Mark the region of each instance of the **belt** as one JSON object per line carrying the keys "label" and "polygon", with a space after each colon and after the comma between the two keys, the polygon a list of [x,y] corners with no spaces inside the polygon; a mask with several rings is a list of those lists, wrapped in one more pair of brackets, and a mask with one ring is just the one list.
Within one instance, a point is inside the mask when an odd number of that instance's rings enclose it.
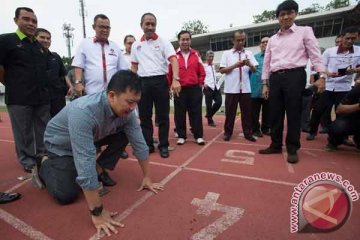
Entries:
{"label": "belt", "polygon": [[306,68],[304,67],[299,67],[295,68],[287,69],[283,69],[270,73],[273,74],[282,74],[290,72],[303,70]]}

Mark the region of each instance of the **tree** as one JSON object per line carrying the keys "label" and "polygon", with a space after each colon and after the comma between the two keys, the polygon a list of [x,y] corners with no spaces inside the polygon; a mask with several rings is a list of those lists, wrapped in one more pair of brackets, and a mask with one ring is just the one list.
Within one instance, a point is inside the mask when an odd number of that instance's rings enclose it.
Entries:
{"label": "tree", "polygon": [[349,6],[350,5],[350,1],[348,0],[333,0],[328,4],[326,5],[325,9],[327,10],[340,8]]}
{"label": "tree", "polygon": [[325,8],[316,3],[313,3],[311,6],[304,9],[299,12],[299,15],[304,15],[318,12],[323,10]]}
{"label": "tree", "polygon": [[186,30],[190,32],[191,32],[192,35],[200,34],[209,32],[208,25],[205,25],[201,20],[195,19],[197,20],[191,20],[187,22],[184,22],[182,27],[181,30]]}
{"label": "tree", "polygon": [[253,18],[254,19],[254,23],[258,23],[274,20],[276,19],[276,15],[275,10],[267,11],[266,9],[264,12],[258,15],[254,15]]}

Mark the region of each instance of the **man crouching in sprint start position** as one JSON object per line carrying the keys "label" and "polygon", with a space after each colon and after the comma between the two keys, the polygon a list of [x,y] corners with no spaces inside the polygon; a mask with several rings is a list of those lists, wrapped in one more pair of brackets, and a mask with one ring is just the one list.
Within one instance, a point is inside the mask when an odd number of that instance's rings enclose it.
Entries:
{"label": "man crouching in sprint start position", "polygon": [[[150,178],[148,157],[149,151],[136,117],[134,111],[141,97],[141,82],[137,75],[129,71],[122,70],[116,73],[111,80],[106,91],[84,96],[70,103],[49,122],[46,129],[44,139],[49,158],[43,160],[33,172],[32,180],[34,185],[39,188],[46,187],[50,195],[60,204],[68,204],[76,201],[81,189],[85,196],[95,226],[99,235],[102,229],[109,237],[112,233],[117,233],[116,226],[124,226],[113,219],[114,213],[110,212],[103,207],[98,191],[100,184],[98,178],[99,172],[104,169],[113,170],[122,152],[125,135],[128,139],[142,169],[144,177],[139,190],[148,189],[156,194],[158,190],[163,190],[163,186],[152,182]],[[96,160],[96,146],[97,147],[107,145],[107,147]]]}

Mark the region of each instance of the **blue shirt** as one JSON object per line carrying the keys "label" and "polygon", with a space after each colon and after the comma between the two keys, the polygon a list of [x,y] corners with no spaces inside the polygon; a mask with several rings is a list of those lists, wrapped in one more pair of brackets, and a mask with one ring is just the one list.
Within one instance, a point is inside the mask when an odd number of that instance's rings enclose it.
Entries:
{"label": "blue shirt", "polygon": [[76,169],[78,175],[76,180],[82,189],[87,190],[93,190],[98,188],[99,184],[96,169],[96,148],[94,143],[108,136],[116,133],[122,130],[124,131],[131,145],[138,160],[144,160],[148,159],[149,150],[144,139],[141,129],[134,112],[125,118],[117,117],[113,112],[107,98],[106,91],[84,96],[70,103],[58,113],[55,117],[51,119],[46,128],[44,136],[45,145],[48,151],[60,156],[73,156]]}
{"label": "blue shirt", "polygon": [[254,56],[259,65],[257,66],[256,71],[257,72],[251,72],[250,78],[251,90],[251,97],[254,98],[262,98],[262,81],[261,77],[263,68],[264,57],[264,53],[260,52]]}

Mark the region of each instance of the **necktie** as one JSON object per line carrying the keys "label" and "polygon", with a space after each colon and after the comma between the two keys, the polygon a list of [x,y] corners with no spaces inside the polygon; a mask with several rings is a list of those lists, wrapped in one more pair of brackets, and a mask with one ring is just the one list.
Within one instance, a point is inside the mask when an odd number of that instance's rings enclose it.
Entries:
{"label": "necktie", "polygon": [[210,65],[213,77],[214,85],[214,91],[217,90],[216,87],[216,78],[214,72],[214,70],[212,64],[208,64]]}
{"label": "necktie", "polygon": [[[239,66],[239,70],[240,80],[240,93],[242,93],[242,86],[243,88],[242,84],[243,86],[242,77],[242,68],[243,67]],[[239,61],[241,61],[241,51],[238,52],[239,56]]]}

